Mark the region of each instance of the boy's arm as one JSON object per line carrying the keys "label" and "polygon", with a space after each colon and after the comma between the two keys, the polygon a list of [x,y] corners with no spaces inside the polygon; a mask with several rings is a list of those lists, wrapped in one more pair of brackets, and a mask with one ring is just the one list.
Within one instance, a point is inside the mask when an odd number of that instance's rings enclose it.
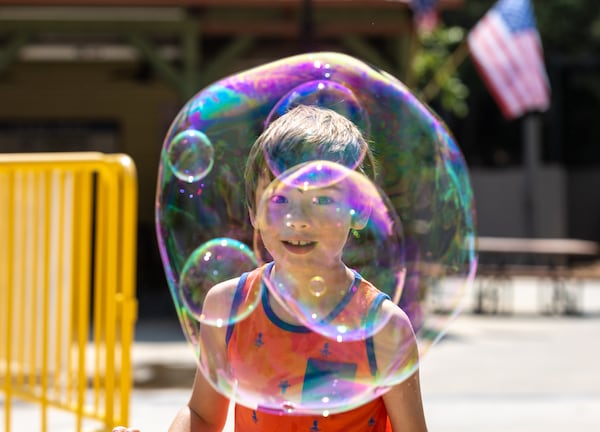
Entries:
{"label": "boy's arm", "polygon": [[[197,369],[193,387],[192,394],[187,406],[183,407],[176,415],[169,428],[169,432],[218,432],[222,431],[227,419],[229,400],[214,390],[211,385],[207,382],[202,373]],[[139,428],[131,427],[118,426],[112,429],[112,432],[141,432]]]}
{"label": "boy's arm", "polygon": [[405,431],[418,432],[426,432],[427,430],[421,395],[418,369],[409,377],[399,384],[395,386],[382,396],[388,413],[393,432]]}
{"label": "boy's arm", "polygon": [[[178,412],[170,427],[168,432],[206,432],[221,431],[226,423],[229,405],[229,399],[217,392],[199,369],[197,368],[191,396],[187,406]],[[201,325],[198,337],[200,346],[200,360],[209,374],[215,375],[220,368],[227,368],[226,327],[220,327],[208,325]],[[240,278],[236,278],[216,285],[210,289],[204,301],[204,308],[216,316],[226,318],[231,310],[232,301]],[[213,382],[217,381],[216,377],[213,377]]]}
{"label": "boy's arm", "polygon": [[[216,391],[205,377],[201,371],[197,368],[191,396],[188,404],[177,413],[169,428],[169,432],[213,432],[222,431],[227,419],[230,400]],[[201,345],[200,351],[202,364],[206,367],[209,373],[213,373],[220,368],[227,368],[226,346],[225,342],[226,328],[208,325],[200,325],[199,338]],[[231,303],[240,278],[219,283],[210,289],[204,301],[204,307],[212,312],[214,316],[227,317],[231,309]],[[138,428],[114,427],[113,432],[139,432]]]}
{"label": "boy's arm", "polygon": [[414,372],[400,383],[395,385],[382,396],[386,407],[393,432],[405,431],[418,432],[426,432],[427,428],[422,401],[418,366],[419,356],[417,342],[412,326],[408,317],[398,306],[389,301],[384,301],[381,312],[386,320],[386,324],[374,337],[378,368],[382,373],[392,376],[403,371],[415,367]]}
{"label": "boy's arm", "polygon": [[187,406],[183,408],[178,412],[169,429],[169,432],[211,432],[222,431],[227,419],[229,404],[229,400],[225,397],[214,390],[199,370],[197,370],[191,397]]}

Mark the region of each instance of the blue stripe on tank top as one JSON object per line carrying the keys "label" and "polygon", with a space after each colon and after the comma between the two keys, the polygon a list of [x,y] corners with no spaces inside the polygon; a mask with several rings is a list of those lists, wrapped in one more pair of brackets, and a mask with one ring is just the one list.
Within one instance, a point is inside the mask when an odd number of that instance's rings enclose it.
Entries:
{"label": "blue stripe on tank top", "polygon": [[[366,324],[366,329],[371,329],[374,323],[375,316],[381,305],[385,300],[390,300],[390,297],[386,294],[380,293],[373,302],[371,306],[367,315]],[[369,362],[371,374],[374,376],[377,374],[377,363],[375,353],[373,336],[367,338],[365,342],[366,346],[367,354]]]}
{"label": "blue stripe on tank top", "polygon": [[353,270],[354,275],[354,279],[352,283],[346,293],[344,297],[336,306],[330,313],[330,314],[321,321],[323,323],[327,323],[331,321],[340,313],[341,313],[351,300],[357,290],[357,288],[362,280],[361,275],[357,272]]}
{"label": "blue stripe on tank top", "polygon": [[[263,293],[262,294],[262,304],[266,315],[274,324],[285,330],[300,333],[308,333],[312,330],[302,325],[294,325],[286,322],[281,319],[275,314],[270,305],[268,289],[264,286],[264,282],[261,281]],[[240,276],[232,304],[230,316],[234,316],[237,312],[244,296],[244,289],[249,272],[245,273]],[[365,342],[368,359],[372,375],[377,374],[377,365],[375,353],[373,337],[368,337]],[[379,308],[383,301],[391,299],[387,294],[380,293],[371,306],[367,318],[367,328],[373,324],[374,316]],[[233,323],[227,326],[226,339],[227,346],[232,335],[235,323]],[[363,280],[358,272],[354,271],[355,277],[353,285]],[[266,274],[269,275],[274,264],[273,262],[268,264],[265,270]],[[338,310],[334,315],[333,311],[328,317],[329,320],[340,312]],[[352,296],[347,296],[343,300],[346,304]]]}
{"label": "blue stripe on tank top", "polygon": [[[262,293],[262,302],[263,308],[269,320],[282,329],[288,331],[298,333],[308,333],[312,331],[304,326],[291,324],[283,320],[276,315],[272,308],[270,304],[269,297],[269,291],[265,285],[263,280]],[[274,263],[272,262],[267,265],[265,271],[265,275],[268,277],[270,274]]]}
{"label": "blue stripe on tank top", "polygon": [[[246,282],[249,273],[243,273],[240,277],[234,296],[232,303],[230,315],[228,316],[232,317],[236,315],[244,297],[244,289]],[[233,332],[234,327],[234,323],[228,325],[226,333],[226,339],[225,341],[227,346]]]}

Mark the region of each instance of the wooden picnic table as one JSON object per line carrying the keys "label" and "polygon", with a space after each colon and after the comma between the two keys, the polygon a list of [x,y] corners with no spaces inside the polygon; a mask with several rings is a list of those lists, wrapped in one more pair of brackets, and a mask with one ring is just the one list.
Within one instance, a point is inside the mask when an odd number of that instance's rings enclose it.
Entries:
{"label": "wooden picnic table", "polygon": [[563,238],[521,238],[499,237],[478,237],[478,251],[486,253],[506,253],[529,254],[571,256],[595,256],[600,254],[600,245],[595,242],[586,240]]}
{"label": "wooden picnic table", "polygon": [[479,237],[477,245],[480,261],[478,272],[480,277],[475,285],[476,295],[475,313],[486,313],[512,312],[512,284],[514,276],[531,276],[550,279],[552,289],[549,296],[547,292],[541,292],[538,298],[544,313],[581,314],[581,291],[574,282],[572,259],[577,258],[593,258],[600,257],[600,244],[594,241],[566,238],[526,238],[504,237]]}

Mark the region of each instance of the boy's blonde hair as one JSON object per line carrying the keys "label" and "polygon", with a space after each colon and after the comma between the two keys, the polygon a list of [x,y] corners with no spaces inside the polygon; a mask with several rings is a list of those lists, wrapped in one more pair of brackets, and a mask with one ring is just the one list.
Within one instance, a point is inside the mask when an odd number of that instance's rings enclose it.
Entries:
{"label": "boy's blonde hair", "polygon": [[[259,178],[264,175],[271,179],[296,165],[313,160],[328,160],[355,169],[374,180],[376,173],[375,160],[371,149],[357,126],[348,119],[332,110],[315,106],[299,105],[271,123],[257,139],[250,150],[245,171],[245,189],[247,206],[251,212],[255,212],[256,192]],[[266,158],[270,159],[268,164]]]}

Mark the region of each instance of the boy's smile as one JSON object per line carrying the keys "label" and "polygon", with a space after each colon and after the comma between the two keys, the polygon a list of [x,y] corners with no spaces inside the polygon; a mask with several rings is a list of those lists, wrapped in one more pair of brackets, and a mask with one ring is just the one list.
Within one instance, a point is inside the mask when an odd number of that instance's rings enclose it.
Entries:
{"label": "boy's smile", "polygon": [[298,254],[302,255],[303,254],[309,253],[316,248],[317,242],[313,241],[297,240],[282,240],[284,247],[291,253]]}

